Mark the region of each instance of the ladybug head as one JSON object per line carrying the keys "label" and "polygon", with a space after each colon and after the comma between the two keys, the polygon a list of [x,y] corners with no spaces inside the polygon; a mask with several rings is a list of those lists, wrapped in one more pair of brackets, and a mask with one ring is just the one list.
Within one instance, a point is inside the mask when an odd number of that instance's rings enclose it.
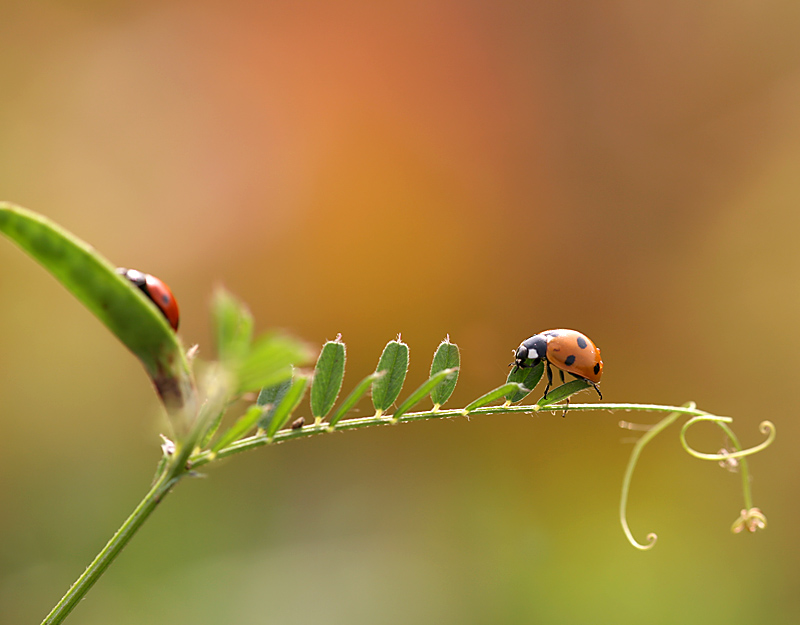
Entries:
{"label": "ladybug head", "polygon": [[514,364],[519,367],[524,368],[529,365],[524,364],[529,359],[533,360],[532,366],[536,365],[542,359],[546,357],[547,345],[547,338],[540,334],[537,334],[523,341],[517,349],[515,353],[515,360]]}
{"label": "ladybug head", "polygon": [[519,367],[525,367],[525,361],[527,360],[529,351],[525,345],[520,345],[515,353],[515,360],[513,364]]}

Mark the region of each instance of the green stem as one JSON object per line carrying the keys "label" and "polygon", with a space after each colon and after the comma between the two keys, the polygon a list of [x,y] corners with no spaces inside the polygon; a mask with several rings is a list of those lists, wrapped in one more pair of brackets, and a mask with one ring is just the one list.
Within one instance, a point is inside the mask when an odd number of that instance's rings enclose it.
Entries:
{"label": "green stem", "polygon": [[43,621],[41,625],[56,625],[62,623],[78,603],[101,576],[174,485],[178,482],[184,471],[166,471],[161,475],[144,498],[111,539]]}
{"label": "green stem", "polygon": [[[291,439],[302,438],[328,432],[363,428],[378,425],[387,425],[416,421],[463,416],[463,409],[440,409],[402,414],[397,420],[391,415],[373,416],[343,420],[332,426],[328,423],[312,423],[296,430],[286,429],[278,431],[271,439],[264,434],[257,434],[239,440],[215,452],[207,451],[200,452],[192,456],[189,461],[190,468],[198,468],[211,462],[216,459],[230,456],[273,443],[280,443]],[[591,403],[587,404],[553,405],[542,407],[531,405],[501,406],[487,406],[471,410],[468,416],[498,414],[547,412],[580,411],[616,410],[658,412],[673,412],[690,416],[707,415],[704,411],[684,406],[668,406],[653,404],[613,403]]]}
{"label": "green stem", "polygon": [[[464,416],[464,409],[443,409],[401,414],[397,420],[392,414],[351,419],[333,423],[314,423],[301,428],[280,430],[270,437],[265,434],[258,434],[241,439],[216,451],[191,452],[194,444],[205,426],[206,418],[200,418],[185,442],[164,470],[158,472],[156,481],[148,493],[103,549],[45,619],[41,625],[56,625],[61,623],[100,577],[162,500],[187,472],[219,459],[270,444],[330,432],[433,419]],[[693,404],[685,406],[668,406],[653,404],[609,403],[593,403],[591,404],[517,405],[485,406],[474,409],[469,415],[482,415],[544,412],[617,410],[672,413],[641,438],[635,457],[647,442],[681,415],[714,417],[706,412],[695,408]],[[213,415],[218,406],[211,400],[201,412],[201,417],[206,413]],[[739,450],[738,440],[724,423],[719,423]],[[623,515],[630,476],[626,474],[626,481],[623,491]],[[743,482],[747,483],[746,465],[743,474]],[[745,488],[745,499],[749,501],[749,490]]]}

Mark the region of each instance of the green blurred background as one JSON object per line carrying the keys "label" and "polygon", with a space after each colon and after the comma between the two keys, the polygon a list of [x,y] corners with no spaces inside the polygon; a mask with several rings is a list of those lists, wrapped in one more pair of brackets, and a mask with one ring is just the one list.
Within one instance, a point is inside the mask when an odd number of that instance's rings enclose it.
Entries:
{"label": "green blurred background", "polygon": [[[616,519],[620,486],[632,439],[611,413],[481,417],[321,436],[247,454],[212,468],[205,480],[186,480],[162,506],[67,622],[79,624],[534,623],[797,623],[800,618],[796,396],[800,251],[800,3],[787,1],[674,3],[584,2],[29,2],[0,1],[0,196],[48,215],[119,263],[156,274],[170,284],[182,304],[182,338],[212,357],[207,303],[220,282],[249,303],[261,330],[281,327],[317,346],[342,332],[349,356],[345,392],[374,367],[384,343],[400,332],[411,348],[410,388],[424,380],[435,345],[447,334],[461,347],[463,368],[451,405],[460,406],[504,380],[513,347],[547,327],[580,328],[603,349],[606,400],[679,404],[691,399],[710,412],[732,416],[744,444],[758,443],[757,423],[768,417],[778,425],[777,444],[751,461],[755,502],[769,516],[769,528],[758,535],[733,536],[728,529],[742,507],[739,478],[681,452],[675,429],[648,449],[633,482],[629,519],[638,538],[653,530],[661,537],[655,550],[641,554],[628,545]],[[42,269],[3,239],[0,252],[0,623],[38,623],[146,492],[158,455],[163,416],[144,372],[131,355]],[[724,441],[711,427],[692,434],[696,447],[715,452]]]}

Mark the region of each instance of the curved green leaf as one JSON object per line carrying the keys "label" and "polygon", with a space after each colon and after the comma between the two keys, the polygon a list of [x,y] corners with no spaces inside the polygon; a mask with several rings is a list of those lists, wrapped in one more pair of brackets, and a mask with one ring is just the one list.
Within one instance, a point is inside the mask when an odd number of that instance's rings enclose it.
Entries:
{"label": "curved green leaf", "polygon": [[372,400],[377,413],[381,414],[391,407],[399,395],[406,377],[409,361],[409,346],[399,340],[393,340],[386,345],[379,361],[376,372],[385,372],[385,375],[375,381],[373,385]]}
{"label": "curved green leaf", "polygon": [[376,380],[384,376],[386,372],[375,372],[370,374],[360,381],[353,391],[349,394],[329,420],[329,428],[332,429],[356,404],[367,392],[371,384]]}
{"label": "curved green leaf", "polygon": [[256,427],[257,423],[264,413],[264,407],[256,404],[250,406],[244,414],[238,418],[234,424],[220,436],[211,449],[215,452],[232,443],[240,438]]}
{"label": "curved green leaf", "polygon": [[431,398],[434,404],[434,410],[436,410],[448,400],[454,391],[458,378],[458,370],[460,366],[460,356],[458,346],[450,342],[448,336],[438,347],[433,358],[430,374],[431,378],[438,373],[446,369],[454,369],[455,371],[453,375],[440,383],[431,391]]}
{"label": "curved green leaf", "polygon": [[530,394],[539,382],[543,374],[544,368],[544,361],[540,361],[536,366],[523,368],[516,366],[512,367],[506,382],[517,382],[523,386],[518,390],[513,390],[506,396],[506,400],[511,403],[515,403],[520,401]]}
{"label": "curved green leaf", "polygon": [[312,414],[317,422],[321,421],[331,410],[340,392],[342,386],[344,375],[346,356],[345,344],[341,342],[341,335],[336,340],[326,342],[318,358],[312,383],[310,401]]}
{"label": "curved green leaf", "polygon": [[515,390],[522,390],[520,384],[515,382],[509,382],[483,395],[469,404],[462,410],[462,414],[466,415],[470,412],[487,405],[492,402],[502,398],[509,393]]}
{"label": "curved green leaf", "polygon": [[89,245],[42,215],[8,203],[0,203],[0,230],[43,266],[106,326],[143,363],[167,408],[180,408],[194,395],[193,384],[188,363],[181,343],[156,305],[129,281],[115,271],[116,267]]}
{"label": "curved green leaf", "polygon": [[582,379],[576,379],[561,385],[550,391],[547,396],[540,399],[536,404],[540,406],[546,406],[554,404],[564,400],[576,393],[590,387],[590,383]]}
{"label": "curved green leaf", "polygon": [[291,385],[288,389],[278,405],[275,408],[266,418],[267,422],[263,426],[266,431],[267,438],[271,438],[280,429],[284,426],[289,419],[292,413],[297,407],[302,399],[308,385],[309,380],[309,376],[302,374],[296,374],[292,380]]}
{"label": "curved green leaf", "polygon": [[262,429],[266,429],[271,421],[273,413],[291,387],[292,383],[291,379],[287,379],[277,384],[262,388],[257,399],[257,405],[264,407],[264,413],[258,423],[258,427]]}
{"label": "curved green leaf", "polygon": [[394,421],[399,420],[401,416],[407,412],[417,403],[439,386],[446,383],[453,378],[457,376],[458,370],[454,368],[442,370],[434,374],[408,397],[398,408],[393,416]]}

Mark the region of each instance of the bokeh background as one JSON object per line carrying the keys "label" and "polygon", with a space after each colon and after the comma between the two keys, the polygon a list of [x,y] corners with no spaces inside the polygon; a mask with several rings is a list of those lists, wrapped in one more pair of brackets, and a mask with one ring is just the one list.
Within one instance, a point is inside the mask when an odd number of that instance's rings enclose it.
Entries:
{"label": "bokeh background", "polygon": [[[778,425],[778,442],[751,461],[755,501],[770,518],[766,532],[736,537],[728,529],[742,507],[738,477],[683,454],[674,430],[648,448],[633,483],[629,519],[638,538],[656,530],[661,540],[653,552],[639,553],[626,543],[616,515],[621,479],[633,439],[610,413],[481,417],[321,436],[247,454],[211,468],[207,479],[182,482],[72,615],[73,624],[538,623],[797,623],[800,619],[797,379],[800,248],[800,4],[793,2],[362,2],[4,1],[0,3],[0,196],[51,216],[118,263],[154,273],[170,284],[182,304],[182,338],[212,358],[207,304],[215,285],[223,284],[250,304],[260,330],[281,327],[316,346],[342,332],[349,351],[344,393],[375,366],[383,345],[400,332],[411,348],[410,388],[424,380],[434,348],[448,334],[462,349],[463,368],[452,406],[461,406],[504,380],[512,349],[534,332],[556,326],[581,329],[603,349],[607,400],[679,404],[691,399],[712,413],[730,415],[745,445],[759,443],[758,422],[768,417]],[[163,417],[142,367],[53,279],[6,240],[0,245],[0,623],[39,622],[145,493],[159,454]],[[714,452],[725,442],[711,427],[693,434],[695,445]]]}

